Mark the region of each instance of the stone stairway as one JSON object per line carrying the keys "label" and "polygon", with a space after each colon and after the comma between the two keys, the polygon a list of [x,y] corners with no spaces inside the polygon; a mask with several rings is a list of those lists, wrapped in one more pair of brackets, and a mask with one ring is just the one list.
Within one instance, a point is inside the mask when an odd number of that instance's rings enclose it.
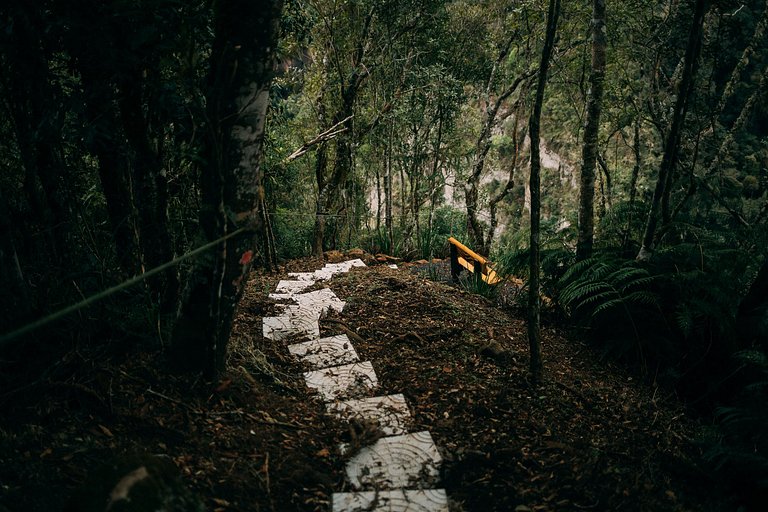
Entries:
{"label": "stone stairway", "polygon": [[372,361],[361,361],[346,334],[319,338],[319,319],[330,311],[342,312],[345,304],[329,289],[304,292],[318,281],[327,280],[354,267],[366,267],[362,260],[357,259],[328,265],[314,272],[289,274],[290,280],[281,280],[269,298],[288,301],[281,305],[281,315],[263,318],[263,334],[265,338],[286,343],[289,353],[312,370],[303,373],[306,383],[325,403],[327,412],[341,422],[373,425],[380,434],[371,444],[364,446],[340,446],[341,453],[347,458],[345,473],[352,492],[337,492],[332,495],[332,512],[371,511],[414,512],[447,512],[449,508],[445,490],[438,488],[441,457],[429,431],[409,433],[410,413],[407,402],[402,394],[375,396],[379,383]]}

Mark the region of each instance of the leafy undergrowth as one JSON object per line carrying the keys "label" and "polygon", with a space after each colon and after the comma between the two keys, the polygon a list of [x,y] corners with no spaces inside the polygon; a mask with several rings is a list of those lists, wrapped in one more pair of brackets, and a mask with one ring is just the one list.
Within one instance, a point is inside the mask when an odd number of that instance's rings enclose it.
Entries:
{"label": "leafy undergrowth", "polygon": [[[547,510],[721,510],[726,508],[705,474],[698,469],[699,452],[692,441],[698,430],[673,399],[638,382],[623,370],[600,362],[589,348],[546,327],[542,335],[548,382],[539,389],[527,384],[525,322],[496,308],[488,300],[413,274],[383,266],[356,270],[325,283],[349,304],[344,313],[321,322],[324,335],[347,329],[360,356],[373,362],[384,393],[404,393],[414,415],[412,431],[429,430],[444,455],[443,482],[457,510],[478,511]],[[0,391],[0,510],[60,510],[75,488],[109,458],[132,452],[168,455],[179,469],[185,483],[201,496],[208,510],[328,510],[331,492],[344,490],[343,461],[335,447],[351,433],[323,415],[323,405],[309,396],[298,369],[282,346],[261,337],[261,318],[275,311],[267,296],[281,276],[262,274],[253,276],[235,321],[229,372],[218,383],[168,374],[159,351],[136,347],[118,353],[91,345],[68,352],[35,382]],[[293,261],[285,270],[312,270],[323,265],[319,260]]]}

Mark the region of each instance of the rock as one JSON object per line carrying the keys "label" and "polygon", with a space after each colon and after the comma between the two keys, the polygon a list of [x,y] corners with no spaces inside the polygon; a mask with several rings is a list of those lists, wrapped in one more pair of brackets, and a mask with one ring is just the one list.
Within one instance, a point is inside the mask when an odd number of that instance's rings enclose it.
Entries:
{"label": "rock", "polygon": [[78,488],[65,508],[65,512],[152,512],[158,510],[164,510],[168,512],[203,512],[205,508],[200,498],[191,492],[181,480],[178,470],[170,458],[144,454],[119,456],[92,472],[86,481]]}
{"label": "rock", "polygon": [[354,248],[352,249],[351,249],[346,252],[346,256],[349,258],[358,258],[363,259],[366,255],[367,253],[362,249],[358,248]]}
{"label": "rock", "polygon": [[337,250],[332,250],[324,253],[324,257],[327,262],[332,263],[339,263],[346,260],[345,255],[341,252]]}
{"label": "rock", "polygon": [[492,360],[498,364],[503,365],[509,364],[512,361],[513,355],[512,351],[506,349],[499,343],[492,340],[478,351],[481,356],[482,356]]}
{"label": "rock", "polygon": [[375,256],[375,259],[380,262],[385,263],[401,262],[402,260],[403,259],[391,256],[381,253],[377,253]]}

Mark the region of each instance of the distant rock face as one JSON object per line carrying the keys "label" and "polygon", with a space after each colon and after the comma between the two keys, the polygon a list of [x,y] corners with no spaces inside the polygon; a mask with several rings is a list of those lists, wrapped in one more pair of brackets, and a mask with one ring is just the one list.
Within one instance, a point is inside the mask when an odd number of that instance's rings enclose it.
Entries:
{"label": "distant rock face", "polygon": [[118,457],[94,471],[88,479],[75,493],[65,509],[65,512],[152,512],[160,510],[168,512],[203,512],[205,508],[201,500],[188,489],[180,479],[178,470],[169,458],[146,455],[128,455]]}

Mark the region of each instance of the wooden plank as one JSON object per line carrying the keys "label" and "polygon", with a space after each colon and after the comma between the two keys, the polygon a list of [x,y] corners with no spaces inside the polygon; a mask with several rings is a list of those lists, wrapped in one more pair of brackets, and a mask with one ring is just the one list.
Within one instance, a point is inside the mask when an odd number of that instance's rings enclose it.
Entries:
{"label": "wooden plank", "polygon": [[448,241],[455,246],[462,252],[466,255],[484,265],[488,262],[484,257],[476,253],[460,242],[453,237],[449,237]]}
{"label": "wooden plank", "polygon": [[448,241],[450,242],[452,255],[452,266],[455,257],[456,263],[470,272],[475,273],[475,262],[479,263],[482,280],[490,285],[494,285],[502,280],[495,271],[489,265],[490,262],[461,243],[453,237],[449,237]]}

